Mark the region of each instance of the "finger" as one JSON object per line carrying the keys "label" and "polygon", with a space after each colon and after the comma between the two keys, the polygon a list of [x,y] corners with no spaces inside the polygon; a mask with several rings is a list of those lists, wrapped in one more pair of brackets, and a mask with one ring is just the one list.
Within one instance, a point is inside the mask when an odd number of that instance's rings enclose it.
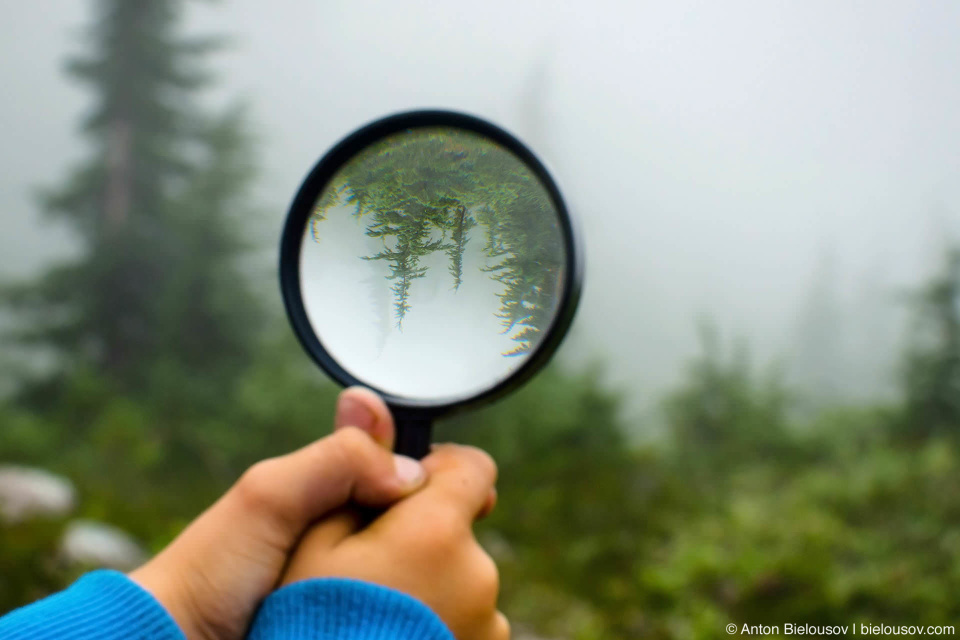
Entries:
{"label": "finger", "polygon": [[510,640],[510,636],[511,630],[509,622],[505,615],[501,611],[496,611],[484,619],[472,625],[471,632],[464,640]]}
{"label": "finger", "polygon": [[251,467],[223,499],[224,507],[240,512],[237,526],[257,526],[257,522],[273,526],[284,545],[292,546],[309,524],[331,511],[351,501],[367,506],[385,507],[416,490],[425,481],[425,471],[417,461],[393,454],[378,445],[365,433],[356,428],[345,427],[331,435],[288,455],[263,461]]}
{"label": "finger", "polygon": [[432,501],[448,505],[472,520],[482,515],[490,500],[490,494],[494,489],[497,473],[496,465],[490,456],[481,450],[474,447],[447,444],[434,446],[430,455],[423,459],[422,463],[429,477],[426,487],[416,497],[419,502]]}
{"label": "finger", "polygon": [[334,423],[335,430],[347,426],[354,426],[366,432],[379,444],[391,451],[393,447],[395,429],[393,418],[389,409],[380,396],[371,390],[363,387],[355,386],[344,390],[340,394],[337,401]]}
{"label": "finger", "polygon": [[298,549],[309,549],[311,553],[321,552],[329,550],[360,529],[362,525],[362,518],[360,512],[354,508],[341,508],[328,515],[321,521],[309,529],[298,544]]}
{"label": "finger", "polygon": [[511,636],[511,629],[509,621],[503,613],[499,611],[497,611],[491,624],[491,630],[488,636],[483,636],[491,640],[509,640]]}
{"label": "finger", "polygon": [[486,500],[477,515],[477,519],[483,519],[490,515],[496,506],[498,497],[497,489],[494,487],[489,492]]}

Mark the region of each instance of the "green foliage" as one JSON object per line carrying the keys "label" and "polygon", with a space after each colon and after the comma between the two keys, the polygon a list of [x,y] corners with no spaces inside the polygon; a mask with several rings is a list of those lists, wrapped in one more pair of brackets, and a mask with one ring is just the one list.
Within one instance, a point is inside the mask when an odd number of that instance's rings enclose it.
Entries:
{"label": "green foliage", "polygon": [[[821,624],[856,620],[950,622],[960,613],[950,596],[960,580],[960,545],[945,524],[960,518],[960,503],[952,489],[960,480],[956,441],[943,437],[898,447],[883,428],[894,414],[878,408],[827,411],[782,443],[776,456],[751,455],[720,465],[707,458],[727,449],[702,449],[695,474],[685,457],[696,449],[635,449],[627,445],[618,396],[597,385],[595,370],[575,375],[551,368],[515,395],[483,411],[451,418],[438,428],[438,438],[475,443],[491,451],[500,464],[499,504],[478,534],[498,560],[503,576],[503,607],[517,623],[560,638],[721,638],[726,622],[775,623],[792,620]],[[17,461],[42,464],[76,480],[82,498],[81,514],[122,525],[157,550],[254,460],[295,448],[326,432],[336,392],[302,361],[292,343],[270,345],[215,411],[177,401],[174,381],[147,406],[127,400],[93,377],[78,377],[58,414],[47,421],[27,412],[0,412],[0,450]],[[52,559],[53,524],[47,535],[0,529],[22,542],[4,545],[0,562],[20,568],[19,578],[1,581],[19,604],[70,579]],[[726,400],[762,405],[762,391],[747,392],[733,385]],[[701,380],[691,373],[680,392],[697,388]]]}
{"label": "green foliage", "polygon": [[504,355],[518,355],[529,351],[552,319],[558,301],[563,265],[562,241],[552,200],[535,175],[512,153],[475,134],[462,130],[426,128],[392,135],[362,151],[339,171],[319,198],[311,222],[313,238],[319,239],[331,207],[351,205],[357,218],[369,217],[365,235],[382,240],[384,249],[364,259],[387,261],[398,329],[410,308],[409,297],[413,282],[426,276],[428,268],[421,261],[435,252],[447,253],[454,292],[462,285],[464,252],[476,226],[486,231],[485,255],[489,262],[480,269],[501,284],[499,319],[518,346]]}
{"label": "green foliage", "polygon": [[[960,609],[951,595],[957,585],[957,544],[943,529],[943,523],[951,521],[960,505],[945,487],[959,479],[955,442],[937,439],[915,449],[903,450],[873,445],[861,451],[836,454],[832,451],[835,429],[847,425],[830,420],[819,426],[825,430],[811,439],[827,455],[795,472],[776,461],[740,467],[711,509],[693,513],[680,524],[658,555],[660,562],[639,568],[640,592],[660,603],[664,637],[724,637],[721,621],[778,624],[793,620],[816,624],[839,624],[876,620],[901,623],[943,624],[955,619]],[[710,495],[709,486],[698,488]]]}
{"label": "green foliage", "polygon": [[5,459],[43,467],[74,480],[80,495],[87,497],[80,515],[110,520],[158,548],[170,540],[174,531],[211,503],[250,465],[265,457],[289,452],[327,433],[337,390],[305,361],[292,339],[264,345],[256,362],[244,368],[227,395],[206,393],[184,378],[156,376],[148,393],[135,398],[121,393],[104,378],[92,372],[74,374],[66,383],[57,403],[41,414],[10,409],[0,413],[0,447]]}
{"label": "green foliage", "polygon": [[61,565],[57,559],[57,549],[64,522],[58,519],[35,519],[26,522],[9,525],[0,525],[0,590],[0,612],[5,612],[33,601],[65,587],[75,577],[69,568]]}
{"label": "green foliage", "polygon": [[738,344],[730,357],[726,358],[717,329],[705,323],[701,328],[702,353],[689,364],[686,384],[665,399],[664,411],[674,443],[680,454],[695,466],[716,462],[724,465],[726,461],[737,464],[747,458],[776,454],[780,447],[788,444],[787,413],[789,396],[775,372],[760,380],[753,371],[745,346]]}

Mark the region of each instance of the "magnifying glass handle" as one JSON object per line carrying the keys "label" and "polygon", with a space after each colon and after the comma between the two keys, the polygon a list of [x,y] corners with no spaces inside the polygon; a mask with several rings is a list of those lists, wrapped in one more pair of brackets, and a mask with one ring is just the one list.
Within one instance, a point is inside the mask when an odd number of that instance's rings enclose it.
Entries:
{"label": "magnifying glass handle", "polygon": [[428,417],[394,414],[396,428],[394,452],[419,460],[429,454],[432,438],[432,419]]}

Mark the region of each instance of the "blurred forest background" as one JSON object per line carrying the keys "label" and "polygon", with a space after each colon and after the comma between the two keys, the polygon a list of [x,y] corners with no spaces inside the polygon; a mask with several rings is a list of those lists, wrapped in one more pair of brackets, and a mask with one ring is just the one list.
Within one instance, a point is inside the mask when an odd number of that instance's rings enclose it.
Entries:
{"label": "blurred forest background", "polygon": [[[441,425],[441,437],[474,443],[491,451],[501,468],[499,507],[479,531],[503,572],[503,607],[521,633],[556,638],[723,638],[725,623],[954,624],[960,614],[960,367],[960,251],[948,242],[916,285],[878,293],[867,283],[861,291],[911,318],[886,369],[890,392],[868,398],[845,392],[859,383],[837,364],[840,296],[830,258],[823,259],[800,317],[797,357],[768,363],[751,356],[751,342],[730,337],[709,319],[688,323],[700,346],[668,390],[636,412],[633,397],[653,395],[639,384],[609,384],[604,361],[569,353],[512,398]],[[205,101],[224,35],[188,35],[183,29],[183,4],[177,0],[100,0],[80,51],[65,66],[92,98],[91,108],[77,118],[85,152],[66,175],[46,177],[35,201],[53,226],[68,231],[77,249],[33,279],[4,278],[3,293],[3,398],[0,413],[0,483],[31,485],[23,468],[43,469],[57,477],[40,477],[49,504],[35,508],[0,486],[0,612],[65,586],[91,563],[110,561],[65,538],[78,521],[118,527],[147,552],[157,551],[254,461],[302,446],[328,430],[336,392],[295,345],[259,265],[274,252],[275,230],[264,234],[253,194],[259,173],[256,124],[244,104]],[[585,226],[599,213],[584,210]]]}

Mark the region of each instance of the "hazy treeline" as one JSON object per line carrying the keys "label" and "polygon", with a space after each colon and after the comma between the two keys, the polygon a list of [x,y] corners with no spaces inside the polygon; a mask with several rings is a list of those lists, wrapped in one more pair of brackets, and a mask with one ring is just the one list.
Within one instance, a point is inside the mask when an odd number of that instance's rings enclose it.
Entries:
{"label": "hazy treeline", "polygon": [[[954,252],[907,301],[916,321],[895,373],[897,399],[881,406],[822,401],[814,410],[795,412],[795,395],[774,371],[758,371],[744,347],[729,344],[708,323],[701,328],[702,349],[677,387],[660,402],[667,438],[654,446],[629,446],[623,393],[601,387],[597,370],[551,368],[515,395],[483,411],[451,419],[440,427],[440,437],[475,443],[491,451],[501,467],[499,506],[479,531],[503,571],[503,607],[518,627],[563,638],[726,638],[725,624],[841,623],[951,624],[960,613],[954,594],[960,589],[960,453],[960,253]],[[254,461],[304,445],[327,431],[337,391],[309,363],[251,287],[242,265],[252,246],[244,235],[247,194],[256,172],[242,108],[211,112],[198,99],[212,74],[203,61],[219,46],[216,38],[185,39],[180,30],[182,2],[175,0],[103,0],[90,47],[68,65],[71,74],[88,85],[96,103],[80,124],[89,142],[87,158],[44,192],[40,205],[83,239],[83,249],[73,261],[50,269],[35,281],[7,285],[3,305],[15,320],[7,344],[46,355],[44,368],[14,370],[17,391],[0,410],[0,460],[50,469],[73,480],[80,497],[79,515],[117,524],[157,551]],[[67,584],[80,570],[56,559],[60,520],[37,519],[0,526],[0,611],[17,606]],[[809,335],[830,334],[829,314],[814,313]]]}

